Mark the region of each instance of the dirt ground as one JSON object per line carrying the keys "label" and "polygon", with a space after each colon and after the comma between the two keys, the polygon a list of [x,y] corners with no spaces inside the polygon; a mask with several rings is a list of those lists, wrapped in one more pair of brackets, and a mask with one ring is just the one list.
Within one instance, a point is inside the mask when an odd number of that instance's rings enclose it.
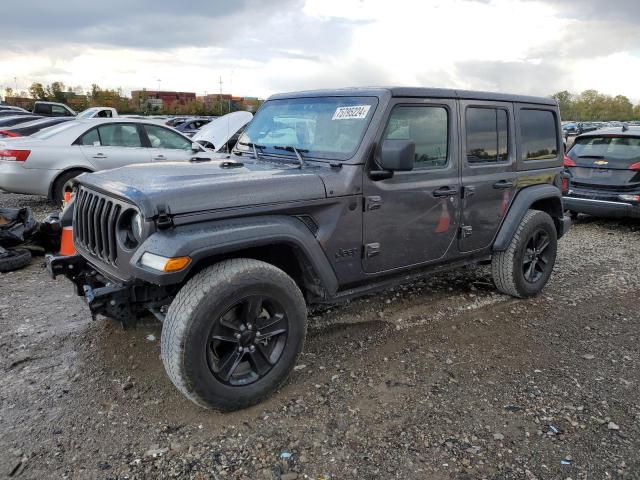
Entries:
{"label": "dirt ground", "polygon": [[[38,479],[49,478],[325,479],[576,479],[640,478],[640,312],[640,222],[604,220],[583,217],[561,242],[555,273],[540,297],[520,301],[495,292],[487,267],[452,272],[310,314],[310,330],[303,355],[288,384],[263,404],[240,412],[225,414],[202,410],[181,396],[165,375],[159,355],[160,324],[152,320],[129,332],[107,319],[92,320],[81,298],[75,297],[69,281],[48,279],[39,257],[28,268],[0,276],[0,477]],[[29,204],[40,216],[50,208],[42,200],[0,193],[0,206]]]}

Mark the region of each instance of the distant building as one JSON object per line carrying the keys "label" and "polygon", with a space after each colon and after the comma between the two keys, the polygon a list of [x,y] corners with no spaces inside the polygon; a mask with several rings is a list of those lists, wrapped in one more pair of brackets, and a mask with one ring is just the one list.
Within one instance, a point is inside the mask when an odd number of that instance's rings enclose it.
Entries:
{"label": "distant building", "polygon": [[[196,94],[192,92],[156,91],[152,90],[135,90],[131,92],[132,99],[134,104],[139,104],[141,99],[143,99],[147,101],[152,99],[161,101],[163,105],[171,105],[176,102],[180,105],[186,105],[196,100]],[[159,102],[151,102],[155,104]]]}
{"label": "distant building", "polygon": [[254,112],[263,101],[255,97],[248,97],[234,96],[231,94],[226,94],[210,94],[197,98],[201,100],[207,109],[211,109],[221,101],[228,106],[227,108],[232,111],[243,110]]}
{"label": "distant building", "polygon": [[4,100],[7,105],[20,107],[28,110],[32,109],[34,103],[33,99],[27,97],[9,96],[5,96]]}

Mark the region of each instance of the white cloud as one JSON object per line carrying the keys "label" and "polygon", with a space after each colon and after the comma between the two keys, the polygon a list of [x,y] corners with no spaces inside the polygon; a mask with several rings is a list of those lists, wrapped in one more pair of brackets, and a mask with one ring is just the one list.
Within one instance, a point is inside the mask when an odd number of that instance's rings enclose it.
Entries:
{"label": "white cloud", "polygon": [[[266,96],[277,91],[300,89],[389,84],[501,90],[533,94],[547,95],[559,89],[581,90],[592,87],[609,94],[624,94],[637,100],[636,80],[640,71],[640,39],[631,33],[637,31],[637,18],[594,18],[577,9],[573,17],[567,2],[510,0],[305,0],[286,0],[270,12],[251,1],[226,14],[234,22],[221,24],[219,18],[212,18],[210,30],[225,27],[226,35],[207,31],[206,23],[198,23],[192,34],[200,40],[190,45],[181,32],[165,31],[167,36],[179,38],[175,47],[165,40],[153,49],[152,25],[142,25],[144,42],[128,45],[120,38],[110,45],[102,33],[95,43],[84,37],[82,42],[61,36],[47,48],[41,45],[0,52],[0,85],[12,86],[15,75],[22,89],[32,81],[50,82],[59,79],[72,86],[81,85],[87,88],[93,83],[112,88],[122,87],[125,91],[145,87],[155,90],[158,78],[162,78],[162,88],[210,93],[219,91],[218,78],[223,77],[223,90],[238,94]],[[94,22],[84,32],[108,30],[109,26]],[[131,31],[130,25],[119,25],[120,31]],[[210,38],[210,45],[204,47],[200,38]],[[187,21],[183,19],[174,23],[182,29]],[[11,38],[8,44],[17,44],[19,39]]]}

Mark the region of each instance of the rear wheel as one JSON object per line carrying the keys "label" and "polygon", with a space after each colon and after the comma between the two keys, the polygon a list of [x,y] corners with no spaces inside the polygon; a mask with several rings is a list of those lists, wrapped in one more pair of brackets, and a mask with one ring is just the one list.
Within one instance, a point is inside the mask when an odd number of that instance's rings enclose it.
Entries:
{"label": "rear wheel", "polygon": [[533,296],[540,292],[547,282],[551,274],[555,261],[557,250],[557,233],[552,218],[545,212],[533,210],[529,210],[525,215],[513,236],[509,246],[506,251],[495,253],[492,259],[492,271],[494,282],[499,291],[516,297],[525,298]]}
{"label": "rear wheel", "polygon": [[306,307],[303,295],[294,281],[283,271],[267,263],[251,259],[233,259],[218,263],[201,271],[184,285],[169,308],[162,330],[162,359],[170,379],[183,394],[202,407],[223,410],[239,409],[259,402],[283,384],[291,371],[302,348],[306,330]]}

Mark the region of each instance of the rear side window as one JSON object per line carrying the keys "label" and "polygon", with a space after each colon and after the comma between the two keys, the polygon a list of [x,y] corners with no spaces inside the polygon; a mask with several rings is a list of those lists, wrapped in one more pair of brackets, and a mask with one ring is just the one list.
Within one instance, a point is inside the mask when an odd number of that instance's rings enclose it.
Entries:
{"label": "rear side window", "polygon": [[558,152],[555,115],[551,111],[530,109],[522,109],[519,114],[521,137],[521,159],[527,161],[556,159]]}
{"label": "rear side window", "polygon": [[628,137],[589,137],[578,139],[568,154],[573,158],[587,157],[590,158],[608,158],[624,160],[636,160],[640,159],[640,138]]}
{"label": "rear side window", "polygon": [[443,167],[447,164],[448,150],[448,113],[445,108],[432,106],[398,106],[392,111],[382,139],[412,140],[416,143],[415,156],[415,168],[419,169]]}
{"label": "rear side window", "polygon": [[508,158],[508,126],[507,113],[505,109],[482,108],[472,107],[466,109],[466,135],[467,163],[472,164],[493,163],[506,161]]}
{"label": "rear side window", "polygon": [[136,126],[129,124],[111,124],[98,127],[101,145],[106,146],[138,147],[142,147],[142,143]]}
{"label": "rear side window", "polygon": [[101,146],[97,128],[93,128],[81,137],[79,143],[80,145],[89,146]]}
{"label": "rear side window", "polygon": [[37,104],[35,108],[35,113],[49,114],[52,113],[51,105],[45,104]]}

